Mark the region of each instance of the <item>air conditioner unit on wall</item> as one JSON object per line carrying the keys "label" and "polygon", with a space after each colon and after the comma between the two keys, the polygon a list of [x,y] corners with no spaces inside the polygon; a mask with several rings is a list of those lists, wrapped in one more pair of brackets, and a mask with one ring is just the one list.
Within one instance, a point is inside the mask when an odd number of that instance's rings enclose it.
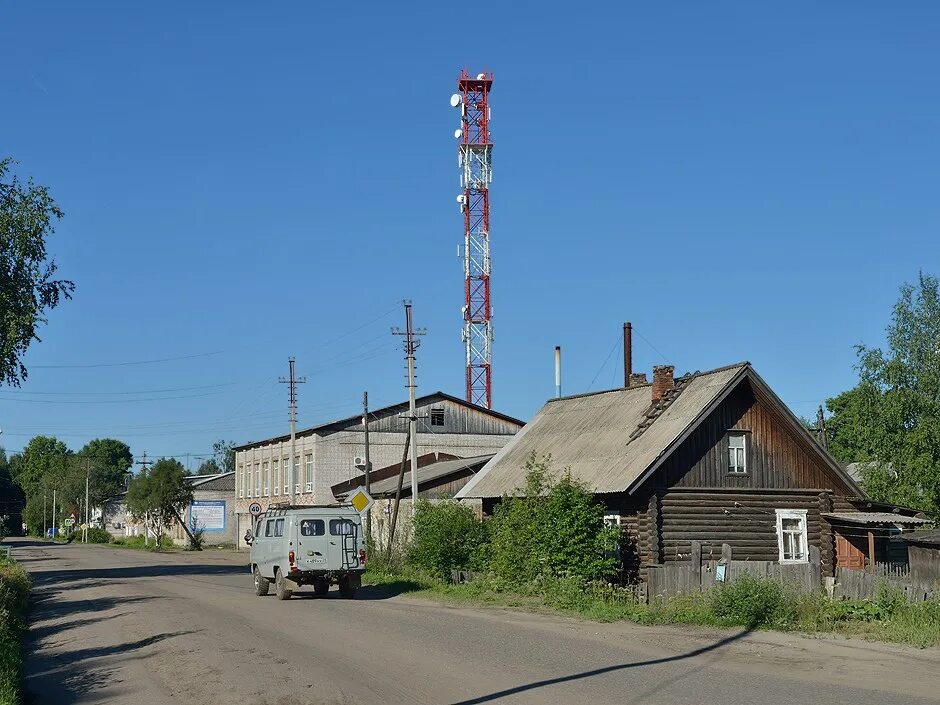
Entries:
{"label": "air conditioner unit on wall", "polygon": [[364,469],[366,464],[365,458],[357,455],[354,459],[354,464],[356,468]]}

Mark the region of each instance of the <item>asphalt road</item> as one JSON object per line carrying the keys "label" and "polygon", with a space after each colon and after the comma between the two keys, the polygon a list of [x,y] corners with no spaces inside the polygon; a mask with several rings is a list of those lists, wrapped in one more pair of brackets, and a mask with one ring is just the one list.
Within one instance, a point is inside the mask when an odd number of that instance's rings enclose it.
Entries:
{"label": "asphalt road", "polygon": [[157,555],[105,547],[63,546],[14,539],[14,554],[32,573],[36,584],[27,655],[27,688],[33,705],[87,703],[151,705],[184,702],[196,705],[350,705],[526,703],[657,704],[709,703],[770,705],[799,702],[903,705],[940,701],[940,652],[838,639],[814,639],[776,634],[610,625],[495,609],[453,608],[365,587],[354,601],[340,600],[334,590],[328,598],[297,597],[287,602],[254,596],[244,554],[178,553]]}

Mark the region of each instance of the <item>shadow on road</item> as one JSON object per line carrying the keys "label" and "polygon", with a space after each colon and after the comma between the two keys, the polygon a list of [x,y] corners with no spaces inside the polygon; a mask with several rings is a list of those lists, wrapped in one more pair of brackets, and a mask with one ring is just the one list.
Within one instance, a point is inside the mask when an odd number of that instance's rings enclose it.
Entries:
{"label": "shadow on road", "polygon": [[108,665],[122,660],[146,657],[135,652],[165,640],[194,633],[202,630],[189,630],[156,634],[134,641],[100,647],[95,647],[47,655],[36,651],[32,636],[28,639],[31,655],[31,674],[26,683],[28,705],[43,705],[47,703],[66,705],[78,702],[86,694],[107,687],[116,687],[115,676],[116,669]]}
{"label": "shadow on road", "polygon": [[613,665],[573,674],[538,681],[495,692],[489,694],[452,703],[452,705],[478,705],[484,703],[492,702],[518,694],[539,688],[581,680],[624,670],[674,662],[692,658],[713,651],[736,641],[750,633],[751,629],[745,629],[740,632],[726,637],[704,647],[673,656],[636,662]]}

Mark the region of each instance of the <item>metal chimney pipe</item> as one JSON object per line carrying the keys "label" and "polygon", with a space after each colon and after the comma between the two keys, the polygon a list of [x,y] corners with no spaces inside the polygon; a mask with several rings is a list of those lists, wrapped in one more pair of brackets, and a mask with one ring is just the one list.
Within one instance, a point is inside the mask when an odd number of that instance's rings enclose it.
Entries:
{"label": "metal chimney pipe", "polygon": [[556,399],[561,397],[561,346],[555,346],[555,373]]}
{"label": "metal chimney pipe", "polygon": [[625,322],[623,325],[623,343],[624,365],[624,388],[630,388],[633,369],[632,360],[632,322]]}

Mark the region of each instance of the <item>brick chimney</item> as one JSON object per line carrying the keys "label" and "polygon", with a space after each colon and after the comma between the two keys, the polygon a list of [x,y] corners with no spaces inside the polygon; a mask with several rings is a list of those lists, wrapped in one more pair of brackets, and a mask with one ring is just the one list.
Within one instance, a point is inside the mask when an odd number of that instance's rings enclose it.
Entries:
{"label": "brick chimney", "polygon": [[648,384],[647,376],[646,373],[631,373],[630,380],[630,387],[639,386]]}
{"label": "brick chimney", "polygon": [[652,397],[652,403],[657,403],[661,400],[665,393],[674,388],[674,366],[670,365],[660,365],[653,368]]}

